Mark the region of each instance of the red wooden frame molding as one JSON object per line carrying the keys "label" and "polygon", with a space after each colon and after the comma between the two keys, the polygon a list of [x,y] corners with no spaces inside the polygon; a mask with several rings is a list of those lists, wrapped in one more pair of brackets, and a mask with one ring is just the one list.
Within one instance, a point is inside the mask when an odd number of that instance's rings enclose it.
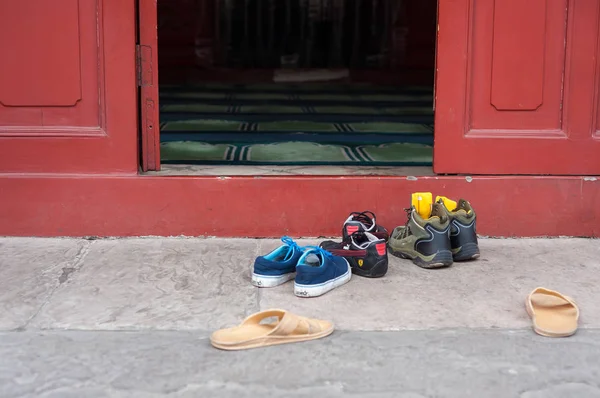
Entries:
{"label": "red wooden frame molding", "polygon": [[478,214],[478,233],[490,236],[600,236],[600,180],[594,177],[535,177],[503,176],[487,177],[437,176],[412,178],[402,177],[181,177],[156,177],[132,175],[110,176],[89,175],[85,176],[0,175],[0,236],[140,236],[149,235],[168,236],[277,237],[284,235],[312,237],[339,235],[342,222],[350,211],[373,210],[384,227],[391,228],[406,222],[404,208],[408,206],[411,191],[429,191],[455,198],[463,197],[471,201]]}

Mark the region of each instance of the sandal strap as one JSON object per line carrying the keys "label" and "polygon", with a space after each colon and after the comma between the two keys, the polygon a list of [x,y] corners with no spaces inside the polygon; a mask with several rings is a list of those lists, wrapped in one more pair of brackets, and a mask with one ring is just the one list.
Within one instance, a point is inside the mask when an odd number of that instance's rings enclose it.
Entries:
{"label": "sandal strap", "polygon": [[276,317],[281,321],[286,314],[286,310],[276,309],[267,310],[255,313],[249,316],[243,321],[241,325],[249,325],[258,324],[262,321],[267,318]]}
{"label": "sandal strap", "polygon": [[250,315],[242,323],[242,325],[258,324],[266,318],[277,317],[279,320],[277,324],[269,334],[271,336],[287,336],[295,332],[301,334],[309,334],[316,333],[321,331],[321,326],[319,322],[315,320],[293,314],[284,310],[276,309],[270,309]]}
{"label": "sandal strap", "polygon": [[286,336],[293,333],[298,334],[311,334],[320,332],[322,329],[321,324],[316,320],[296,315],[288,312],[280,322],[278,326],[271,332],[271,335]]}
{"label": "sandal strap", "polygon": [[538,287],[532,291],[528,297],[527,304],[533,310],[533,305],[532,300],[534,295],[538,294],[552,296],[562,300],[571,305],[575,308],[578,319],[579,317],[579,308],[575,301],[571,297],[564,295],[560,292],[549,289],[542,287]]}
{"label": "sandal strap", "polygon": [[288,312],[286,312],[284,316],[280,320],[277,325],[269,334],[271,336],[287,336],[293,333],[298,327],[301,321],[300,317]]}

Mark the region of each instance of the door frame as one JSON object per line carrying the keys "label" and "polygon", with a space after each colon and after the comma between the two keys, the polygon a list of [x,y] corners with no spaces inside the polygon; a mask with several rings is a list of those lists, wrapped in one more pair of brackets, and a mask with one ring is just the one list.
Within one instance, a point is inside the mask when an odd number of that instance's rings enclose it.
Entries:
{"label": "door frame", "polygon": [[138,88],[141,164],[142,171],[160,171],[160,145],[159,94],[158,41],[157,0],[137,0],[137,24],[138,38],[136,46],[136,76]]}
{"label": "door frame", "polygon": [[[158,14],[157,0],[136,0],[137,10],[136,74],[139,90],[138,99],[139,121],[140,164],[142,172],[151,171],[160,171],[161,167],[160,160],[160,120],[158,42]],[[437,71],[434,66],[433,86],[436,90]],[[436,9],[436,21],[439,25],[439,0]],[[437,65],[437,38],[436,41],[436,56],[435,65]],[[434,97],[433,110],[436,106]],[[433,149],[435,153],[435,143]]]}

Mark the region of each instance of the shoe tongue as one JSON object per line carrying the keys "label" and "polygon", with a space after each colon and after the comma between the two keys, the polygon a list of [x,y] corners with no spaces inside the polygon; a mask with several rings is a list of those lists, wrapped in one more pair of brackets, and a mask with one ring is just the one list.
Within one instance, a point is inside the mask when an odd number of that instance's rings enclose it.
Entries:
{"label": "shoe tongue", "polygon": [[458,206],[457,202],[443,196],[437,196],[435,201],[443,203],[448,211],[454,211]]}
{"label": "shoe tongue", "polygon": [[447,216],[443,205],[439,203],[434,203],[432,207],[431,216],[429,217],[439,217],[441,222],[445,222]]}
{"label": "shoe tongue", "polygon": [[368,232],[358,233],[352,235],[350,240],[351,242],[351,246],[357,249],[365,249],[372,242],[379,240],[376,236]]}
{"label": "shoe tongue", "polygon": [[473,216],[473,210],[469,202],[463,199],[460,199],[458,203],[456,212],[464,213],[467,217],[469,217]]}
{"label": "shoe tongue", "polygon": [[290,260],[293,256],[295,252],[295,251],[292,246],[288,246],[288,250],[285,256],[284,261],[286,261]]}
{"label": "shoe tongue", "polygon": [[412,205],[420,216],[424,219],[428,219],[431,216],[433,199],[432,201],[432,194],[429,192],[420,192],[422,193],[417,192],[412,194]]}
{"label": "shoe tongue", "polygon": [[319,266],[320,264],[320,257],[315,254],[312,253],[308,254],[304,260],[305,264],[309,265],[310,266]]}
{"label": "shoe tongue", "polygon": [[353,238],[351,241],[351,246],[356,249],[362,249],[362,246],[357,243]]}
{"label": "shoe tongue", "polygon": [[361,213],[355,216],[351,216],[347,221],[351,221],[356,224],[346,226],[346,231],[349,235],[359,230],[359,226],[355,223],[361,224],[363,231],[370,231],[374,229],[376,222],[374,218],[371,218],[365,214]]}

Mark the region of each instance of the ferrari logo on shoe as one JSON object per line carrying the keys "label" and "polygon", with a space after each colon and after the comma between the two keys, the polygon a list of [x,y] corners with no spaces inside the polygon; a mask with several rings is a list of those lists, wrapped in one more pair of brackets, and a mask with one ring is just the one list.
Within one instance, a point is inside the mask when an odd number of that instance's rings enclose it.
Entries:
{"label": "ferrari logo on shoe", "polygon": [[358,259],[358,263],[359,267],[362,267],[364,263],[363,259]]}

